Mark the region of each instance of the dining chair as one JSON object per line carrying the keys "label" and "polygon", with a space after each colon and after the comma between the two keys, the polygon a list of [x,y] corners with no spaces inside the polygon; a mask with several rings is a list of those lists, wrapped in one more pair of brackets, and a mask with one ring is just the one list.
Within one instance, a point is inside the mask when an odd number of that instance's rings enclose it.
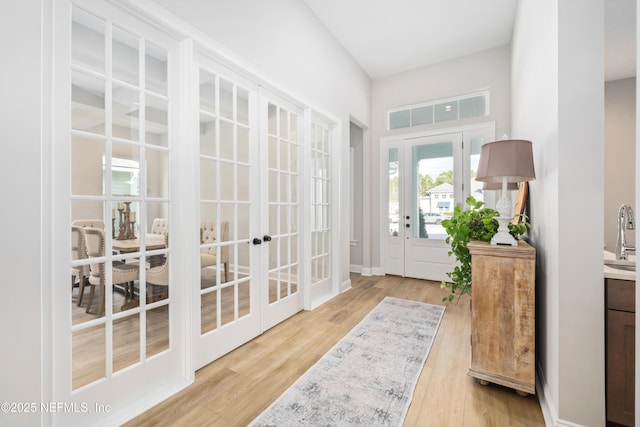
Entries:
{"label": "dining chair", "polygon": [[167,235],[168,233],[168,219],[166,218],[155,218],[152,223],[152,224],[150,232],[152,234]]}
{"label": "dining chair", "polygon": [[[201,244],[209,244],[217,241],[216,232],[216,221],[202,221],[200,230],[201,238]],[[218,262],[217,257],[217,250],[216,246],[208,248],[202,248],[200,256],[201,258],[201,268],[212,266],[217,266]],[[224,283],[228,281],[229,271],[229,246],[221,246],[220,255],[220,262],[223,266]],[[229,223],[223,220],[220,224],[220,242],[228,241],[228,235]]]}
{"label": "dining chair", "polygon": [[[87,257],[84,233],[84,228],[80,226],[72,225],[71,230],[71,260],[77,260],[86,259]],[[83,298],[85,284],[88,279],[89,273],[89,266],[78,266],[76,267],[72,267],[71,272],[71,281],[72,291],[75,286],[76,278],[78,281],[78,290],[77,305],[80,306]]]}
{"label": "dining chair", "polygon": [[99,228],[104,230],[105,226],[104,220],[100,219],[79,219],[77,220],[73,220],[72,222],[72,226],[79,226],[84,228],[87,227]]}
{"label": "dining chair", "polygon": [[[124,284],[125,296],[133,298],[134,292],[134,281],[139,279],[139,268],[138,264],[132,264],[117,262],[112,263],[112,284]],[[105,302],[105,292],[106,288],[105,279],[105,262],[90,264],[90,271],[88,283],[91,287],[86,312],[89,313],[94,296],[95,287],[100,286],[100,300],[97,313],[98,317],[104,316]],[[104,229],[88,227],[84,229],[87,254],[89,258],[105,257],[105,244]]]}
{"label": "dining chair", "polygon": [[[146,285],[159,286],[165,287],[167,288],[166,292],[168,292],[169,280],[169,257],[170,256],[166,255],[162,264],[148,268],[147,267],[146,274]],[[147,302],[152,302],[154,292],[148,292],[147,297]],[[168,234],[165,234],[165,247],[169,248],[168,247]]]}

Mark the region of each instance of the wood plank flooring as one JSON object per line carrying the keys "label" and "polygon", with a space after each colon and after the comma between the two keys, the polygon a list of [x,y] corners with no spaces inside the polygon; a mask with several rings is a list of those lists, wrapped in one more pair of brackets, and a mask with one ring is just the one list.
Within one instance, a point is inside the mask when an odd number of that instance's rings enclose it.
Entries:
{"label": "wood plank flooring", "polygon": [[[197,371],[195,383],[130,422],[126,426],[168,425],[177,426],[246,426],[360,321],[386,296],[410,299],[439,305],[446,291],[441,289],[439,283],[396,277],[366,277],[352,274],[352,289],[311,312],[301,312],[232,352]],[[470,359],[470,323],[469,298],[462,298],[458,304],[447,304],[444,316],[430,353],[420,377],[404,425],[411,426],[545,426],[537,396],[520,397],[513,390],[494,385],[483,386],[467,375]]]}

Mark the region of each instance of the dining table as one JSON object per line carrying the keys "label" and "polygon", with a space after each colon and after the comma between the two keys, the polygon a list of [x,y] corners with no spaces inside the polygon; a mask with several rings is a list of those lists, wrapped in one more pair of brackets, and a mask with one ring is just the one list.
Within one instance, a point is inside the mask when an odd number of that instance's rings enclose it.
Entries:
{"label": "dining table", "polygon": [[[122,254],[127,253],[139,252],[140,250],[141,239],[138,237],[124,240],[112,239],[112,249]],[[145,240],[145,250],[153,250],[165,248],[166,244],[165,236],[161,234],[154,234],[150,233],[145,235],[144,242]]]}

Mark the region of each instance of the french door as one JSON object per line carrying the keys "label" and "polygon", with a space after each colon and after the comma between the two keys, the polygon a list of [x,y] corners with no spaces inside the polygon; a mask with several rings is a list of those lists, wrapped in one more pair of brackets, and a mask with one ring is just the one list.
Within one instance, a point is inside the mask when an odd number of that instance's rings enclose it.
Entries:
{"label": "french door", "polygon": [[179,264],[175,262],[177,244],[154,232],[152,225],[160,220],[171,228],[180,199],[173,180],[176,162],[177,113],[181,106],[176,90],[180,76],[174,61],[180,54],[180,44],[166,33],[106,3],[92,2],[85,9],[81,3],[57,2],[56,7],[56,79],[54,91],[55,109],[55,164],[53,241],[60,245],[53,253],[53,287],[52,366],[52,401],[65,403],[65,410],[51,411],[51,422],[57,425],[90,425],[104,422],[113,424],[166,397],[189,382],[189,375],[184,369],[187,352],[186,341],[180,333],[185,328],[184,307],[179,302],[184,284]]}
{"label": "french door", "polygon": [[455,258],[448,256],[449,246],[445,241],[447,235],[441,221],[451,217],[455,205],[462,205],[469,194],[482,201],[484,194],[481,184],[474,180],[481,145],[494,139],[493,125],[455,132],[384,141],[381,147],[382,170],[386,170],[383,181],[384,206],[382,215],[387,218],[382,232],[384,269],[385,273],[437,281],[448,280],[446,273],[453,270]]}
{"label": "french door", "polygon": [[303,306],[303,296],[300,284],[301,270],[301,191],[302,187],[300,161],[302,152],[303,130],[304,126],[302,112],[289,103],[263,91],[261,95],[261,117],[267,119],[262,121],[261,138],[261,163],[263,167],[262,180],[262,218],[261,229],[265,231],[262,238],[263,272],[267,285],[262,287],[261,306],[263,310],[263,331],[270,328],[301,310]]}
{"label": "french door", "polygon": [[198,82],[198,142],[200,203],[199,236],[200,277],[194,284],[194,361],[196,369],[218,358],[302,309],[302,291],[300,285],[300,160],[303,122],[299,111],[203,55],[197,55],[198,66],[193,80]]}

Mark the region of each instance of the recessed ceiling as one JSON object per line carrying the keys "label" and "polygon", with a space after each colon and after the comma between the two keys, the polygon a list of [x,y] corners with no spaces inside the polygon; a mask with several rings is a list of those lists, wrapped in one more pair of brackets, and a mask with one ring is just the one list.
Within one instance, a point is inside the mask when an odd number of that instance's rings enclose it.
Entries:
{"label": "recessed ceiling", "polygon": [[[304,0],[308,6],[372,79],[380,78],[504,45],[511,42],[517,6],[517,0]],[[606,80],[635,76],[635,0],[606,0],[605,26],[606,34]]]}

